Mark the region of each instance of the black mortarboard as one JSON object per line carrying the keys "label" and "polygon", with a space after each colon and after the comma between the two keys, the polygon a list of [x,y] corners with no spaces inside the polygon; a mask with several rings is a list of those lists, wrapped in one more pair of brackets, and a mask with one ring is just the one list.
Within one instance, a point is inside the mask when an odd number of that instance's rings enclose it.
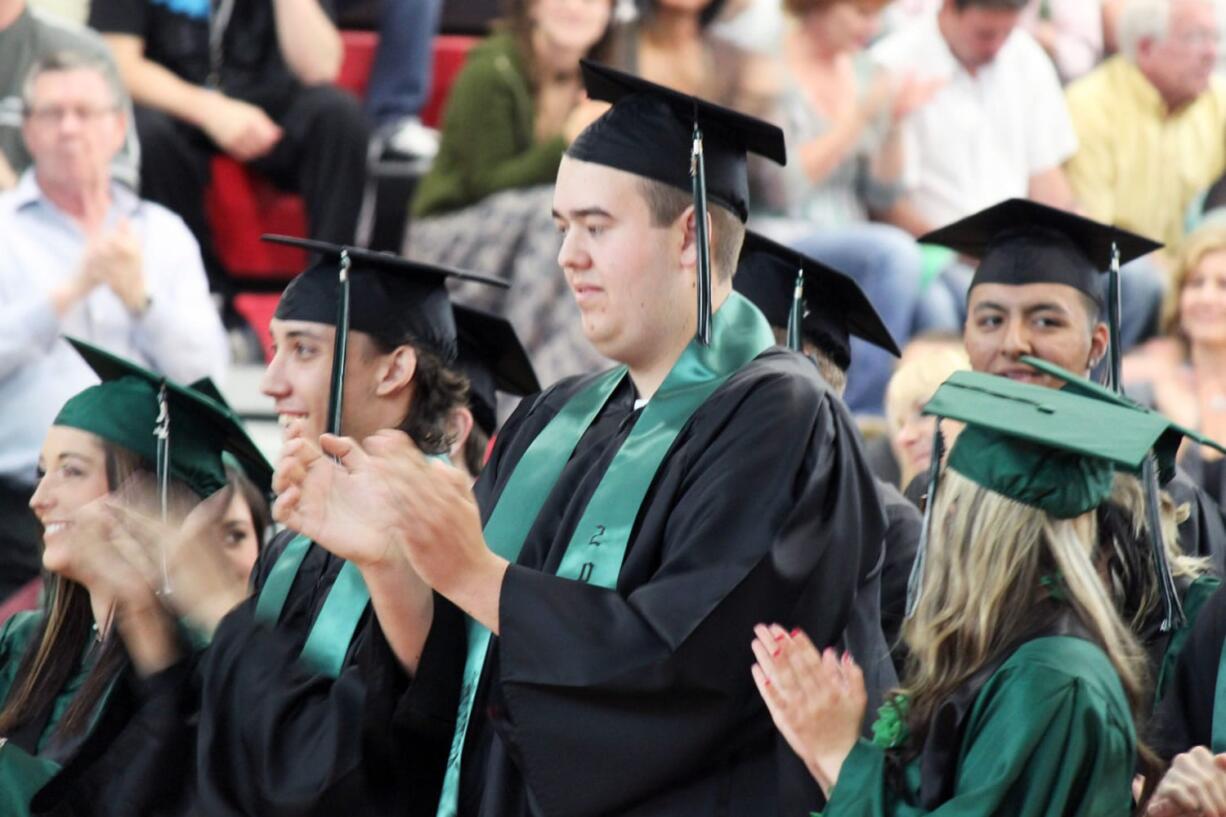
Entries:
{"label": "black mortarboard", "polygon": [[749,201],[746,155],[750,151],[784,165],[786,161],[784,134],[778,126],[585,59],[581,63],[587,94],[591,99],[614,103],[612,108],[583,131],[566,152],[575,159],[605,165],[674,186],[687,192],[691,190],[691,158],[694,125],[699,125],[704,136],[707,198],[737,214],[743,222],[748,219]]}
{"label": "black mortarboard", "polygon": [[1109,271],[1113,262],[1113,247],[1118,249],[1120,265],[1159,249],[1162,245],[1134,233],[1028,200],[1015,198],[1004,201],[921,237],[920,242],[943,246],[980,261],[970,287],[983,283],[1018,285],[1037,283],[1059,283],[1071,286],[1103,304],[1103,280],[1099,275]]}
{"label": "black mortarboard", "polygon": [[501,391],[512,396],[523,396],[540,391],[540,386],[529,358],[513,327],[506,319],[478,309],[457,304],[454,308],[459,341],[459,366],[470,382],[469,401],[476,424],[489,435],[493,436],[497,427],[497,392]]}
{"label": "black mortarboard", "polygon": [[276,318],[336,325],[338,301],[338,266],[343,251],[349,256],[352,286],[349,313],[349,329],[363,332],[389,344],[397,344],[410,337],[448,360],[454,360],[456,337],[454,321],[446,284],[448,277],[506,288],[509,284],[497,279],[459,270],[411,261],[392,254],[285,236],[265,235],[262,240],[299,247],[320,255],[319,260],[292,280],[283,293],[275,313]]}
{"label": "black mortarboard", "polygon": [[734,281],[734,288],[756,305],[773,326],[792,328],[798,274],[803,274],[803,296],[801,333],[845,371],[851,363],[850,336],[856,336],[897,356],[901,352],[875,309],[856,282],[848,276],[805,255],[748,230]]}
{"label": "black mortarboard", "polygon": [[584,60],[580,62],[589,98],[613,103],[612,108],[586,128],[570,146],[566,154],[573,159],[604,165],[691,192],[694,198],[698,249],[698,340],[709,343],[712,306],[707,204],[709,200],[735,213],[743,223],[748,219],[749,207],[747,152],[756,153],[783,165],[787,162],[783,131],[775,125],[611,68]]}
{"label": "black mortarboard", "polygon": [[452,363],[456,357],[456,326],[445,281],[452,278],[508,288],[507,282],[470,272],[407,260],[393,254],[293,237],[264,234],[262,240],[304,248],[321,256],[317,262],[292,280],[283,293],[274,314],[277,319],[314,322],[337,327],[328,426],[330,433],[340,433],[341,397],[349,330],[361,331],[391,346],[409,339]]}

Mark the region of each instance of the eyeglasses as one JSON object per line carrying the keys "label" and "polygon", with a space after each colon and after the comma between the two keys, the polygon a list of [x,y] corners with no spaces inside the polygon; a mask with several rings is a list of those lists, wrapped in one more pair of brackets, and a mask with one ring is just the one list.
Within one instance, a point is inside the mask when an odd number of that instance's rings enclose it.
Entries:
{"label": "eyeglasses", "polygon": [[80,121],[87,124],[95,121],[118,110],[117,106],[52,106],[32,107],[27,110],[27,116],[36,123],[42,125],[59,125],[70,115],[74,116]]}

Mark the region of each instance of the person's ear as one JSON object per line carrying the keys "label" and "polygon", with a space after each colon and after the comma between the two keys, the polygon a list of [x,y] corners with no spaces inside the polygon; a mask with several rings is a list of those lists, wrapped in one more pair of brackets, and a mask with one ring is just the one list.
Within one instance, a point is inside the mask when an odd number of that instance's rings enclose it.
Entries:
{"label": "person's ear", "polygon": [[1087,371],[1091,370],[1101,362],[1109,351],[1110,337],[1109,329],[1106,323],[1097,322],[1092,331],[1090,352],[1087,364]]}
{"label": "person's ear", "polygon": [[383,356],[376,369],[375,386],[375,395],[381,397],[396,395],[409,388],[416,372],[417,360],[416,349],[407,345],[400,345],[389,354]]}
{"label": "person's ear", "polygon": [[466,406],[460,406],[451,410],[448,419],[448,431],[452,441],[448,453],[453,464],[464,464],[464,452],[465,446],[474,426],[474,420],[471,410]]}
{"label": "person's ear", "polygon": [[[698,245],[697,214],[693,205],[688,205],[679,217],[677,222],[680,226],[682,244],[680,258],[680,263],[683,269],[696,271],[698,263]],[[708,211],[707,218],[707,234],[709,242],[712,237],[712,220]]]}

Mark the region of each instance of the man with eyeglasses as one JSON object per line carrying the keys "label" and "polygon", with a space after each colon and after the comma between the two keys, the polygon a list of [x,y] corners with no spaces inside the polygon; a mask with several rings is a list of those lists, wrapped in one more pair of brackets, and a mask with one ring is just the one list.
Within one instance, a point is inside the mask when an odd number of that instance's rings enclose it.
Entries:
{"label": "man with eyeglasses", "polygon": [[112,178],[109,165],[124,141],[127,125],[119,79],[106,60],[68,51],[38,59],[25,82],[22,133],[33,162],[13,189],[0,195],[0,519],[0,600],[37,575],[41,534],[27,508],[41,441],[64,400],[98,379],[60,335],[75,335],[183,383],[224,374],[228,350],[219,317],[210,300],[199,248],[183,221],[162,207],[142,200]]}
{"label": "man with eyeglasses", "polygon": [[[27,4],[26,0],[0,0],[0,190],[6,190],[15,185],[19,176],[32,163],[21,133],[23,118],[22,85],[32,65],[43,56],[65,50],[78,51],[111,61],[110,54],[101,38],[90,29],[40,12]],[[123,147],[112,162],[113,177],[135,189],[138,181],[139,161],[139,148],[134,132],[129,130]],[[125,107],[130,107],[125,93]]]}
{"label": "man with eyeglasses", "polygon": [[1081,147],[1067,165],[1069,179],[1088,217],[1161,240],[1169,249],[1177,248],[1183,239],[1188,206],[1226,171],[1226,83],[1213,75],[1218,53],[1219,20],[1215,0],[1126,0],[1121,10],[1118,27],[1119,53],[1068,88],[1067,101]]}

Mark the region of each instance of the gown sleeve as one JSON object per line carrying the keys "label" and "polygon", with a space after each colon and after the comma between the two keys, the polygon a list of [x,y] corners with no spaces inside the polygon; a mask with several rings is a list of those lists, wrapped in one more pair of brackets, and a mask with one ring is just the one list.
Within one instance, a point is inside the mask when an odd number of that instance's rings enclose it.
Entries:
{"label": "gown sleeve", "polygon": [[1217,679],[1223,647],[1226,642],[1226,591],[1219,588],[1205,603],[1199,613],[1176,663],[1167,692],[1156,710],[1152,720],[1151,743],[1161,757],[1168,761],[1196,746],[1210,746]]}
{"label": "gown sleeve", "polygon": [[[749,392],[718,434],[686,463],[667,460],[661,469],[685,468],[675,495],[649,494],[648,503],[667,503],[659,565],[647,581],[631,588],[603,589],[520,566],[511,566],[502,586],[496,681],[490,688],[496,727],[512,748],[541,814],[615,813],[710,765],[713,746],[734,746],[765,717],[748,673],[753,624],[774,619],[786,624],[801,592],[818,583],[827,614],[810,636],[820,645],[835,643],[843,631],[854,596],[860,558],[857,541],[884,533],[884,520],[871,475],[845,410],[799,377],[769,379]],[[661,510],[644,506],[639,517]]]}
{"label": "gown sleeve", "polygon": [[[1074,639],[1041,639],[1023,646],[989,680],[977,698],[966,727],[952,797],[930,811],[916,804],[916,797],[896,791],[886,783],[886,755],[884,749],[861,739],[844,763],[821,817],[989,817],[1090,817],[1094,815],[1125,815],[1131,812],[1131,780],[1134,767],[1135,738],[1123,692],[1104,654],[1089,662],[1068,653],[1069,644],[1043,644]],[[907,782],[914,784],[918,764],[911,765]],[[1079,651],[1097,648],[1085,643],[1071,647]]]}
{"label": "gown sleeve", "polygon": [[[199,748],[198,783],[201,812],[212,815],[370,815],[431,813],[442,774],[451,734],[450,721],[426,717],[392,720],[397,703],[421,698],[386,644],[374,616],[368,613],[341,674],[335,679],[319,674],[298,659],[302,643],[254,619],[254,599],[228,616],[218,628],[205,662]],[[434,666],[456,666],[438,653],[463,650],[458,613],[447,614],[448,605],[436,600],[436,623],[422,653]],[[409,706],[416,711],[455,713],[455,696],[439,705]],[[422,684],[422,694],[448,695],[456,685]],[[430,796],[424,798],[418,784],[425,786]]]}

